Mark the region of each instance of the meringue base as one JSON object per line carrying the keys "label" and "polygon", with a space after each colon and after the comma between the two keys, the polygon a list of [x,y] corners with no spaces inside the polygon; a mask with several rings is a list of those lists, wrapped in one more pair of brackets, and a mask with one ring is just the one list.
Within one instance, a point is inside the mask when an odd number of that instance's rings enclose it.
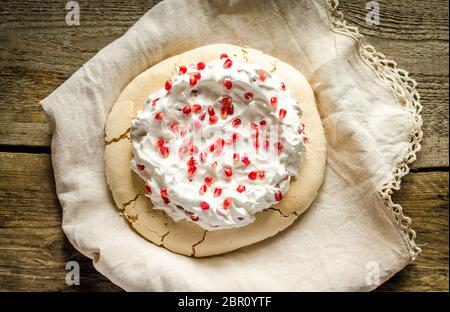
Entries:
{"label": "meringue base", "polygon": [[[171,57],[141,73],[124,89],[115,103],[108,117],[105,129],[105,170],[106,178],[116,204],[133,228],[146,239],[173,252],[187,256],[202,257],[222,254],[258,242],[275,235],[289,226],[309,207],[317,195],[324,178],[326,163],[326,139],[312,89],[303,75],[291,66],[258,50],[226,44],[215,44],[197,48],[176,56]],[[306,126],[306,131],[310,139],[298,176],[292,180],[289,190],[278,204],[257,214],[254,222],[244,227],[211,231],[207,231],[193,222],[183,221],[175,222],[161,210],[154,209],[152,203],[145,195],[144,182],[130,169],[130,161],[133,157],[129,133],[131,121],[142,107],[148,95],[160,88],[171,75],[176,65],[195,63],[199,61],[207,62],[218,58],[221,53],[226,53],[236,61],[259,64],[269,71],[281,78],[300,103],[303,110],[302,121]]]}

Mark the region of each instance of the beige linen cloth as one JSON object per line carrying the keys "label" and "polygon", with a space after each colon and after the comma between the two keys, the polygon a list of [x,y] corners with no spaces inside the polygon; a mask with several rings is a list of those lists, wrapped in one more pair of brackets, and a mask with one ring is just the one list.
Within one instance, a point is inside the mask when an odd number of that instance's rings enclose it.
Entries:
{"label": "beige linen cloth", "polygon": [[[415,234],[399,206],[391,202],[391,192],[400,188],[400,181],[420,148],[421,130],[420,104],[414,81],[392,61],[387,61],[371,47],[363,45],[363,39],[356,28],[348,27],[337,7],[337,1],[253,1],[249,0],[207,1],[166,0],[150,10],[120,38],[103,49],[41,103],[53,127],[52,156],[58,197],[63,208],[63,229],[71,243],[82,253],[92,259],[96,269],[125,290],[137,291],[366,291],[374,289],[408,264],[421,251],[414,242]],[[306,76],[315,92],[328,143],[327,170],[323,186],[311,208],[288,229],[270,239],[228,254],[200,259],[178,255],[150,243],[133,231],[115,207],[104,177],[104,125],[113,103],[123,88],[139,73],[170,56],[203,45],[212,43],[227,43],[249,46],[266,52],[294,66]]]}

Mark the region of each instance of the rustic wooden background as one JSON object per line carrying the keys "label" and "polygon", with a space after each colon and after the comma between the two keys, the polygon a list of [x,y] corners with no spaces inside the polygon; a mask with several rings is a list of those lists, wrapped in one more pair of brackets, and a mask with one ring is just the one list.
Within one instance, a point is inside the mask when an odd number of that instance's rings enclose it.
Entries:
{"label": "rustic wooden background", "polygon": [[[38,102],[54,90],[75,71],[103,47],[123,34],[141,15],[159,1],[146,1],[140,0],[78,1],[81,9],[81,26],[70,27],[65,24],[65,0],[30,1],[26,0],[0,1],[0,250],[0,290],[37,291],[116,291],[121,290],[95,271],[89,260],[73,249],[61,231],[61,209],[55,193],[50,154],[50,128]],[[419,82],[418,89],[422,97],[424,126],[423,149],[411,172],[404,180],[402,190],[394,197],[413,220],[413,227],[417,232],[417,241],[423,248],[423,252],[416,262],[407,267],[378,289],[388,291],[429,291],[448,290],[448,164],[448,52],[448,4],[446,0],[416,1],[405,0],[381,1],[381,26],[369,26],[365,24],[366,0],[341,0],[341,7],[350,22],[359,26],[368,41],[410,73]],[[77,260],[81,266],[81,286],[67,286],[65,282],[65,263],[71,260]]]}

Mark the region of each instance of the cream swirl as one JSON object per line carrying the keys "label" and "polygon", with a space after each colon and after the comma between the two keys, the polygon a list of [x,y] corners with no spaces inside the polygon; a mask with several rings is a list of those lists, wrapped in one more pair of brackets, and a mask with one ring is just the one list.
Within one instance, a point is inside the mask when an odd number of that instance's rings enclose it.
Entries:
{"label": "cream swirl", "polygon": [[280,79],[255,64],[235,63],[223,54],[220,60],[177,67],[175,75],[161,89],[150,95],[132,123],[131,139],[134,158],[131,162],[131,167],[145,182],[146,193],[157,209],[161,209],[176,221],[184,219],[195,222],[206,230],[223,229],[244,226],[254,221],[256,213],[270,207],[279,201],[289,188],[290,178],[296,175],[302,162],[306,143],[308,139],[304,132],[304,126],[300,121],[301,109],[295,98]]}

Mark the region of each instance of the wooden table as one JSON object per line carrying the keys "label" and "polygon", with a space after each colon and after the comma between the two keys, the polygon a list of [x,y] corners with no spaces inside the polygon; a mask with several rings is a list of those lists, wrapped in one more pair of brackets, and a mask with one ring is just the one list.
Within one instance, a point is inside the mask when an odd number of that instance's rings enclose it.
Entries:
{"label": "wooden table", "polygon": [[[96,272],[89,260],[74,249],[63,235],[61,228],[61,210],[55,191],[50,154],[50,128],[38,102],[54,90],[84,63],[103,47],[121,35],[145,12],[157,2],[140,0],[79,1],[81,12],[81,26],[70,27],[65,24],[65,0],[42,1],[11,0],[0,2],[0,93],[2,98],[0,104],[0,290],[39,291],[87,291],[116,291],[121,290]],[[394,197],[413,220],[413,227],[417,232],[417,242],[423,247],[423,254],[414,262],[378,289],[393,291],[427,291],[448,290],[448,65],[448,3],[444,0],[422,1],[397,0],[393,1],[379,1],[381,8],[381,26],[368,26],[365,22],[365,0],[342,0],[341,7],[350,22],[359,26],[368,41],[410,73],[419,82],[418,89],[422,97],[424,126],[423,148],[411,172],[404,180],[402,190]],[[68,286],[65,282],[65,263],[71,260],[79,261],[81,268],[81,286]]]}

